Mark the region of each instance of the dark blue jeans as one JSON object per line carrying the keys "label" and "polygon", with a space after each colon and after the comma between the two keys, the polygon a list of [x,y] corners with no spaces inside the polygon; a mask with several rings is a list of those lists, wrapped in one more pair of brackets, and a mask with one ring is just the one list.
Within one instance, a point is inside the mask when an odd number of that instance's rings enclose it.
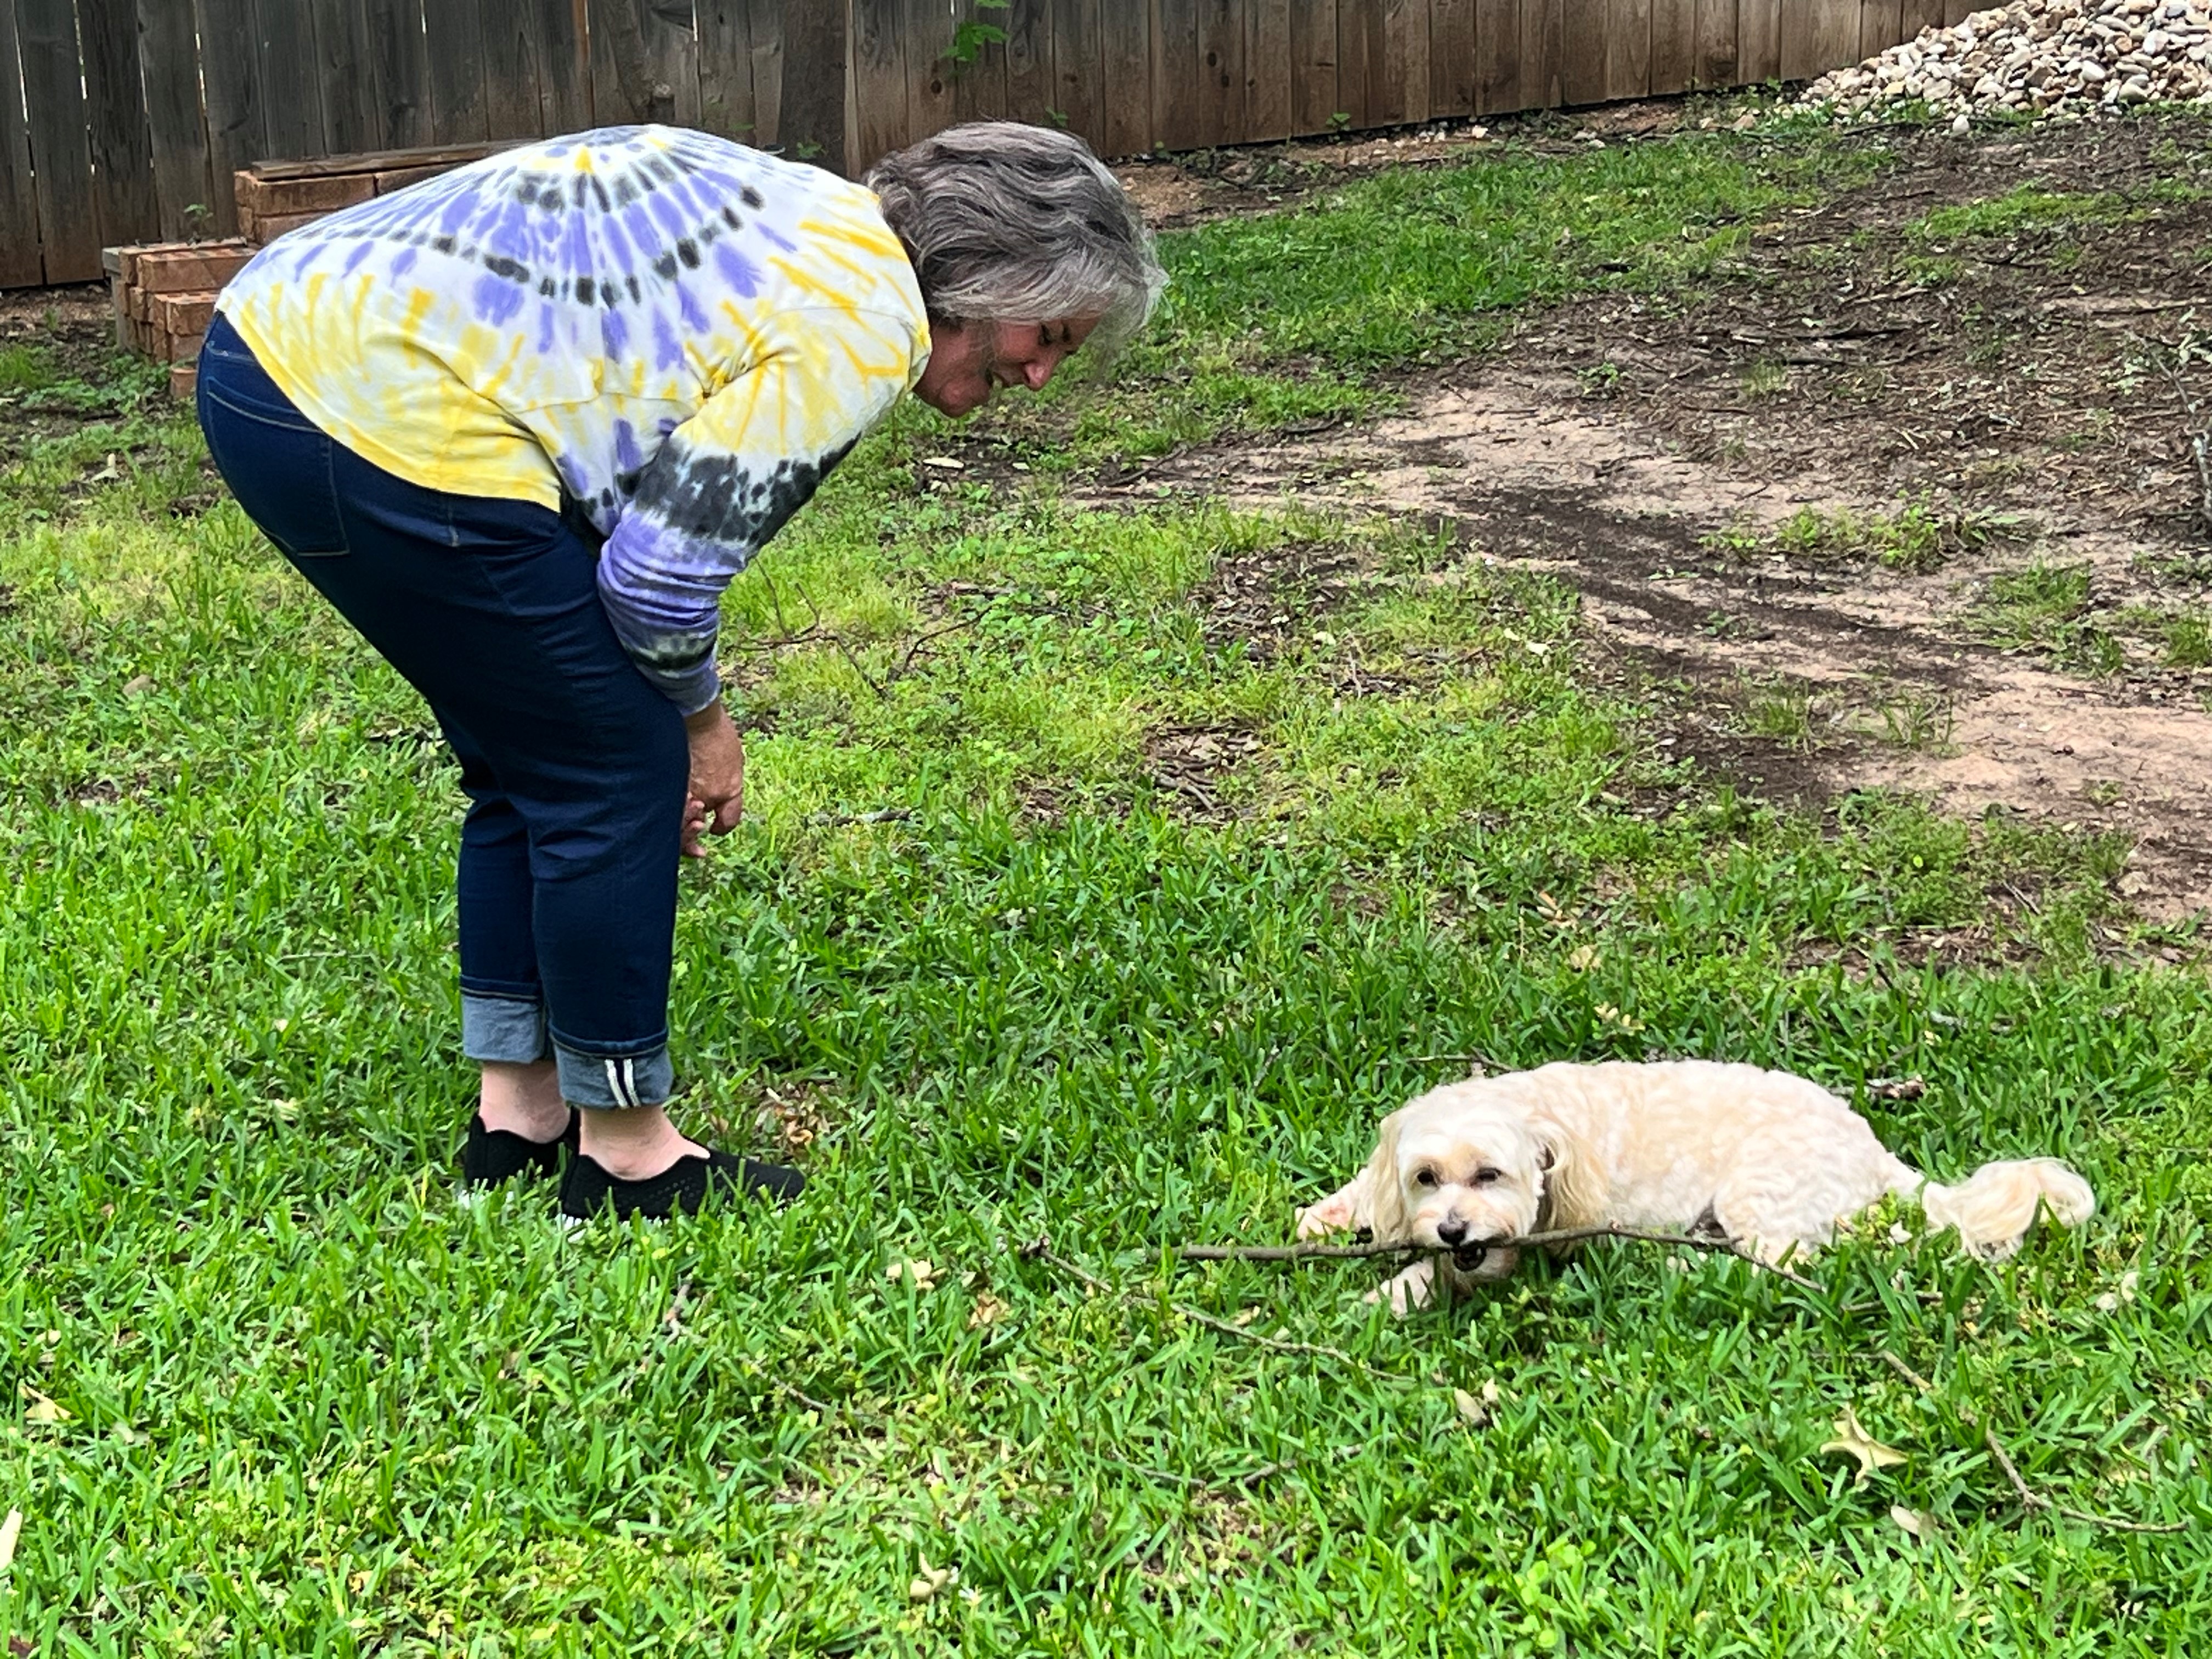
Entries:
{"label": "dark blue jeans", "polygon": [[644,678],[621,647],[598,597],[594,551],[550,509],[533,503],[451,495],[422,488],[378,469],[316,428],[278,389],[228,321],[216,320],[198,362],[198,411],[215,462],[246,511],[293,564],[427,700],[459,762],[469,799],[458,866],[464,1052],[479,1061],[557,1060],[562,1094],[572,1104],[604,1108],[659,1103],[672,1091],[666,1020],[681,830],[689,775],[688,741],[677,708]]}

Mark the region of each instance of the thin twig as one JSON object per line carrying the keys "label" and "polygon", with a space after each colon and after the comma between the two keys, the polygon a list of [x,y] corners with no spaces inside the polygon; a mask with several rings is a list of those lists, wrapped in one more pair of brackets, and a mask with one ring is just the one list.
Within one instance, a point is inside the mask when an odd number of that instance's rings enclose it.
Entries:
{"label": "thin twig", "polygon": [[[1328,1358],[1387,1381],[1402,1382],[1413,1380],[1399,1374],[1376,1368],[1337,1348],[1325,1345],[1288,1342],[1255,1333],[1185,1304],[1170,1302],[1166,1304],[1174,1313],[1233,1338],[1277,1352]],[[1053,1252],[1047,1239],[1039,1238],[1023,1249],[1022,1254],[1031,1259],[1039,1260],[1097,1291],[1136,1306],[1148,1305],[1148,1299],[1106,1282]]]}
{"label": "thin twig", "polygon": [[1878,1357],[1907,1382],[1922,1393],[1934,1393],[1933,1385],[1887,1349],[1879,1351]]}
{"label": "thin twig", "polygon": [[2116,1530],[2144,1534],[2172,1534],[2188,1530],[2187,1522],[2148,1523],[2095,1515],[2062,1505],[2030,1488],[1991,1429],[1984,1427],[1984,1441],[2024,1504],[2031,1510],[2046,1510],[2087,1524]]}
{"label": "thin twig", "polygon": [[[1731,1240],[1684,1234],[1649,1231],[1613,1224],[1539,1232],[1501,1242],[1502,1247],[1516,1249],[1545,1248],[1598,1238],[1620,1238],[1734,1255],[1804,1289],[1819,1292],[1822,1286],[1781,1265],[1741,1254]],[[1295,1261],[1305,1259],[1349,1259],[1413,1253],[1450,1254],[1425,1246],[1395,1243],[1342,1246],[1306,1244],[1284,1247],[1190,1245],[1175,1247],[1177,1258],[1188,1261]]]}
{"label": "thin twig", "polygon": [[877,809],[855,814],[822,812],[809,815],[803,822],[811,826],[836,827],[908,821],[915,816],[915,809],[900,807]]}
{"label": "thin twig", "polygon": [[1484,1073],[1497,1069],[1497,1063],[1486,1054],[1478,1052],[1465,1054],[1438,1054],[1413,1056],[1407,1063],[1413,1065],[1438,1065],[1444,1064],[1473,1065]]}
{"label": "thin twig", "polygon": [[[2209,527],[2212,526],[2212,433],[2200,427],[2186,433],[2199,477],[2203,495],[2198,507]],[[2194,423],[2199,419],[2198,407],[2187,391],[2177,362],[2161,362],[2161,368],[2171,381],[2188,419]],[[2180,361],[2186,362],[2185,352]]]}

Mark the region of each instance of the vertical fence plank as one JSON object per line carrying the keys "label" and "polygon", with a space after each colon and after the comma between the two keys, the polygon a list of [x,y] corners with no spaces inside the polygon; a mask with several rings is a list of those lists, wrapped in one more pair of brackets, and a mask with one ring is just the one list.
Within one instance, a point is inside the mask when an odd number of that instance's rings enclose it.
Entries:
{"label": "vertical fence plank", "polygon": [[1706,88],[1729,87],[1738,82],[1738,0],[1696,0],[1696,40],[1692,62],[1693,84]]}
{"label": "vertical fence plank", "polygon": [[900,25],[908,70],[905,93],[905,131],[909,143],[953,125],[957,118],[954,64],[950,56],[954,40],[955,19],[948,0],[903,0],[903,20]]}
{"label": "vertical fence plank", "polygon": [[1386,21],[1393,51],[1401,95],[1400,118],[1408,122],[1425,121],[1431,117],[1431,0],[1392,0],[1394,9]]}
{"label": "vertical fence plank", "polygon": [[1474,114],[1479,106],[1479,72],[1476,51],[1477,26],[1475,0],[1432,0],[1430,8],[1429,103],[1431,114],[1439,117],[1462,117]]}
{"label": "vertical fence plank", "polygon": [[1557,107],[1562,101],[1562,58],[1564,48],[1564,0],[1521,0],[1521,60],[1520,108],[1536,109]]}
{"label": "vertical fence plank", "polygon": [[1900,36],[1902,40],[1914,40],[1925,28],[1943,27],[1945,6],[1942,0],[1903,0]]}
{"label": "vertical fence plank", "polygon": [[1346,118],[1345,129],[1357,131],[1379,124],[1374,112],[1374,86],[1382,70],[1381,11],[1370,0],[1338,0],[1338,106]]}
{"label": "vertical fence plank", "polygon": [[781,97],[783,87],[782,6],[780,0],[753,0],[750,8],[755,132],[754,144],[764,148],[780,143]]}
{"label": "vertical fence plank", "polygon": [[1906,37],[1903,28],[1904,0],[1863,0],[1858,55],[1863,59],[1888,49]]}
{"label": "vertical fence plank", "polygon": [[55,283],[94,280],[101,274],[99,233],[90,160],[86,106],[72,0],[16,0],[18,36],[46,280]]}
{"label": "vertical fence plank", "polygon": [[[693,128],[701,125],[702,109],[698,39],[693,0],[648,0],[647,22],[647,58],[659,82],[672,87],[675,122]],[[437,4],[439,0],[426,0],[426,3]]]}
{"label": "vertical fence plank", "polygon": [[1476,9],[1477,109],[1482,114],[1502,113],[1519,107],[1521,34],[1519,0],[1478,0]]}
{"label": "vertical fence plank", "polygon": [[779,144],[786,154],[834,171],[847,171],[845,94],[848,13],[846,0],[785,0],[782,24],[782,70],[779,111]]}
{"label": "vertical fence plank", "polygon": [[1155,141],[1154,114],[1157,94],[1152,85],[1151,15],[1147,6],[1134,0],[1102,0],[1099,14],[1103,98],[1101,155],[1133,155],[1150,150]]}
{"label": "vertical fence plank", "polygon": [[1608,94],[1607,37],[1608,33],[1608,0],[1562,0],[1561,89],[1563,100],[1569,106],[1601,102]]}
{"label": "vertical fence plank", "polygon": [[1103,63],[1099,13],[1101,0],[1050,0],[1051,83],[1050,106],[1066,129],[1083,137],[1094,150],[1104,154]]}
{"label": "vertical fence plank", "polygon": [[1606,94],[1609,99],[1644,98],[1650,91],[1651,0],[1608,0],[1607,27],[1607,76]]}
{"label": "vertical fence plank", "polygon": [[487,55],[479,0],[424,0],[431,142],[442,144],[477,142],[488,137],[485,71]]}
{"label": "vertical fence plank", "polygon": [[1050,23],[1047,0],[1012,0],[1009,9],[1000,15],[1006,36],[1006,112],[1010,118],[1032,124],[1051,125],[1046,112],[1051,105]]}
{"label": "vertical fence plank", "polygon": [[583,130],[595,125],[587,48],[586,0],[538,0],[535,39],[539,100],[538,136],[546,136]]}
{"label": "vertical fence plank", "polygon": [[0,108],[0,223],[7,228],[0,236],[0,289],[38,285],[45,280],[37,189],[32,168],[31,141],[28,125],[18,118],[14,92],[21,85],[15,13],[13,0],[0,0],[0,85],[10,89],[4,108]]}
{"label": "vertical fence plank", "polygon": [[234,180],[235,173],[269,154],[264,118],[264,90],[258,76],[258,30],[253,0],[198,0],[195,14],[198,39],[212,44],[198,60],[204,104],[215,234],[229,235],[237,230]]}
{"label": "vertical fence plank", "polygon": [[[215,193],[210,168],[208,134],[202,106],[199,57],[191,0],[138,0],[137,46],[152,147],[153,178],[157,198],[159,235],[167,240],[214,234]],[[13,88],[10,64],[0,69],[0,83]],[[6,110],[7,125],[14,126],[12,106]]]}
{"label": "vertical fence plank", "polygon": [[1782,76],[1791,81],[1808,79],[1857,60],[1861,9],[1860,0],[1804,0],[1802,4],[1785,4],[1783,9]]}
{"label": "vertical fence plank", "polygon": [[160,219],[153,167],[153,149],[139,64],[137,21],[134,0],[77,0],[77,33],[87,96],[94,191],[100,240],[109,246],[157,236]]}
{"label": "vertical fence plank", "polygon": [[430,70],[425,32],[424,5],[434,12],[448,0],[366,0],[365,12],[369,58],[360,68],[370,81],[372,112],[377,134],[374,143],[379,148],[406,148],[430,143],[433,134]]}
{"label": "vertical fence plank", "polygon": [[1649,89],[1654,96],[1680,94],[1690,89],[1693,75],[1696,0],[1651,0],[1651,53]]}
{"label": "vertical fence plank", "polygon": [[908,143],[907,87],[908,74],[904,28],[905,0],[853,0],[850,44],[854,69],[853,92],[855,104],[857,152],[854,159],[857,176],[882,155]]}
{"label": "vertical fence plank", "polygon": [[541,57],[538,0],[480,0],[480,24],[483,45],[485,118],[488,137],[496,140],[541,136],[545,92],[540,82]]}
{"label": "vertical fence plank", "polygon": [[[1004,40],[983,41],[966,61],[956,64],[953,82],[957,120],[963,121],[1003,118],[1006,110],[1006,51]],[[961,9],[962,21],[975,17],[1004,34],[1006,12],[975,13],[971,0],[963,0]]]}
{"label": "vertical fence plank", "polygon": [[[312,30],[313,76],[319,88],[322,115],[324,150],[309,153],[341,154],[380,148],[380,137],[372,105],[367,21],[361,0],[310,0],[300,9],[307,13]],[[264,21],[272,0],[264,0]]]}
{"label": "vertical fence plank", "polygon": [[1990,9],[1990,0],[1944,0],[1943,21],[1948,26],[1955,25],[1973,14]]}
{"label": "vertical fence plank", "polygon": [[1155,0],[1152,60],[1156,143],[1170,149],[1192,149],[1201,143],[1204,127],[1199,80],[1199,0]]}
{"label": "vertical fence plank", "polygon": [[1738,23],[1738,57],[1740,77],[1747,83],[1759,84],[1779,79],[1781,72],[1781,0],[1739,0]]}
{"label": "vertical fence plank", "polygon": [[1197,76],[1199,142],[1206,145],[1237,142],[1246,137],[1247,112],[1243,57],[1245,26],[1242,0],[1197,0]]}
{"label": "vertical fence plank", "polygon": [[701,125],[708,131],[747,143],[756,143],[753,77],[751,0],[698,0],[696,11],[701,80]]}
{"label": "vertical fence plank", "polygon": [[1338,108],[1338,8],[1336,0],[1291,0],[1289,15],[1291,131],[1304,136],[1328,131]]}
{"label": "vertical fence plank", "polygon": [[256,68],[264,106],[264,154],[253,160],[303,158],[326,154],[320,82],[315,58],[313,19],[302,0],[256,0]]}
{"label": "vertical fence plank", "polygon": [[1291,0],[1245,0],[1244,65],[1246,104],[1246,140],[1273,142],[1291,136],[1291,80],[1289,21]]}

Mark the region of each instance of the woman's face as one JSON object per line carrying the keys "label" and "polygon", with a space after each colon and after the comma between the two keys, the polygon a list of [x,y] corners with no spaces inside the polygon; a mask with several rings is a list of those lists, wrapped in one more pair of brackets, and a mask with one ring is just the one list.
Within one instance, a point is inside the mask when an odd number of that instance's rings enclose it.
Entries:
{"label": "woman's face", "polygon": [[998,388],[1021,386],[1041,390],[1062,362],[1081,346],[1097,325],[1096,317],[1042,323],[1011,322],[940,325],[933,328],[932,355],[915,392],[922,401],[949,416],[961,418],[986,404]]}

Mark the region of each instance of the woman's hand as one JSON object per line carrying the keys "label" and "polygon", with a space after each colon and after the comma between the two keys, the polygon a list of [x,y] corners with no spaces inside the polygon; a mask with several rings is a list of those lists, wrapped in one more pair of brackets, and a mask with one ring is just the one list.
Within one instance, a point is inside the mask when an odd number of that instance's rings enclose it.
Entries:
{"label": "woman's hand", "polygon": [[690,747],[689,797],[684,822],[682,850],[687,857],[705,857],[704,834],[725,835],[737,824],[742,811],[744,759],[743,741],[720,700],[684,719]]}

